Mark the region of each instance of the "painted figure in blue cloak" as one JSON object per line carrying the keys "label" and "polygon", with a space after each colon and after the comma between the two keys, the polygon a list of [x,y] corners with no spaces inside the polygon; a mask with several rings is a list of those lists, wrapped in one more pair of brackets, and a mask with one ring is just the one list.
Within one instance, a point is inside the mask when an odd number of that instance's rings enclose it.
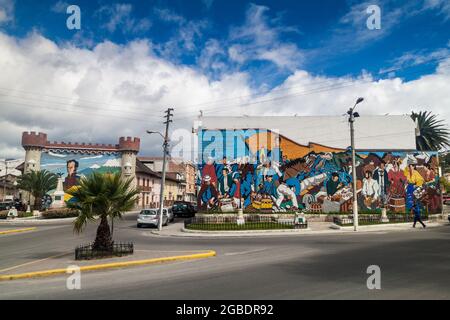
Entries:
{"label": "painted figure in blue cloak", "polygon": [[407,185],[406,192],[406,207],[409,211],[412,207],[413,209],[414,204],[415,196],[414,198],[415,185],[410,183],[410,184]]}
{"label": "painted figure in blue cloak", "polygon": [[243,168],[242,172],[243,178],[242,176],[241,191],[242,196],[244,199],[244,208],[248,207],[251,203],[252,184],[253,182],[253,172],[254,166],[250,164],[246,164]]}
{"label": "painted figure in blue cloak", "polygon": [[267,195],[277,198],[277,189],[273,181],[273,176],[271,175],[267,175],[264,182],[263,187],[261,190],[261,193]]}
{"label": "painted figure in blue cloak", "polygon": [[219,163],[215,163],[215,167],[216,175],[219,182],[222,177],[223,179],[223,172],[224,168],[228,167],[227,161],[227,157],[225,155],[222,160],[223,161]]}

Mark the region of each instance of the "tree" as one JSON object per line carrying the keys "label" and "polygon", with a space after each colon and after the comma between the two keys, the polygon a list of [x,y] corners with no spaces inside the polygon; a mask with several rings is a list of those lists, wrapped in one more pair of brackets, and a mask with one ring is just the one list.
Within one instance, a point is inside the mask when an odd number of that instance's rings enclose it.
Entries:
{"label": "tree", "polygon": [[120,174],[103,174],[94,172],[88,176],[81,178],[79,186],[67,192],[74,197],[67,203],[68,207],[79,211],[79,215],[74,223],[74,231],[80,234],[89,221],[93,221],[97,215],[100,219],[100,223],[97,229],[96,238],[93,245],[93,250],[103,250],[112,251],[113,243],[111,232],[108,221],[108,217],[112,219],[117,218],[122,218],[123,212],[131,210],[135,206],[136,196],[140,193],[137,189],[131,188],[132,178],[125,180],[121,178]]}
{"label": "tree", "polygon": [[439,120],[436,115],[431,114],[431,112],[423,111],[418,113],[412,112],[411,117],[414,121],[417,121],[420,131],[420,135],[416,137],[416,144],[417,150],[422,151],[438,151],[443,148],[450,147],[450,132],[448,128],[445,124],[443,120]]}
{"label": "tree", "polygon": [[18,188],[26,191],[30,193],[34,198],[34,209],[39,210],[41,209],[42,201],[43,196],[48,192],[56,188],[57,186],[58,177],[57,175],[46,170],[40,171],[32,171],[24,174],[18,178]]}

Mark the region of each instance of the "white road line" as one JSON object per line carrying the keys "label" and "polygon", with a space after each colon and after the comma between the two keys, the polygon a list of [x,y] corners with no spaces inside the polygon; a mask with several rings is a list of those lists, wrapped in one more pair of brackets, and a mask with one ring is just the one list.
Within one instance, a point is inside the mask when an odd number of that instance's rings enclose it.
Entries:
{"label": "white road line", "polygon": [[223,255],[227,256],[242,255],[249,254],[253,253],[260,252],[267,250],[267,248],[261,248],[263,249],[248,250],[250,251],[236,252],[226,253]]}

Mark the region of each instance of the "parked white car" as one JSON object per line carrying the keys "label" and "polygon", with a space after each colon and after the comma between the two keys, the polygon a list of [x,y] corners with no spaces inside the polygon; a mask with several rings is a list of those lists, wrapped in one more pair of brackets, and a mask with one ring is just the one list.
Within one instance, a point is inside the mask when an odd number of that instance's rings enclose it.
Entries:
{"label": "parked white car", "polygon": [[[159,209],[143,209],[139,214],[137,220],[137,227],[139,228],[146,225],[158,227],[159,222],[160,213],[159,215]],[[163,217],[162,224],[163,226],[167,226],[169,222],[173,222],[174,220],[174,215],[171,209],[164,208],[163,211]]]}
{"label": "parked white car", "polygon": [[[139,214],[137,220],[137,227],[139,228],[143,226],[152,226],[157,227],[159,223],[160,214],[158,209],[143,209]],[[164,211],[163,216],[162,225],[165,226],[168,224],[169,219],[166,211],[165,213]]]}

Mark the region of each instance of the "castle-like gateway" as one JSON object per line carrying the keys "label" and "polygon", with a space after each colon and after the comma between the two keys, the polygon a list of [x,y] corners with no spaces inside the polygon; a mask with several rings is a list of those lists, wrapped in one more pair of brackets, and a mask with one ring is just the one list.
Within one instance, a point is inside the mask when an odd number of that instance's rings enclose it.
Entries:
{"label": "castle-like gateway", "polygon": [[96,171],[104,173],[121,173],[123,178],[133,178],[133,186],[136,186],[136,157],[140,148],[140,138],[121,137],[118,144],[102,144],[62,142],[50,142],[46,133],[27,132],[23,132],[22,137],[22,145],[26,152],[24,166],[24,173],[32,171],[47,170],[60,176],[57,189],[52,194],[52,207],[59,207],[64,206],[64,201],[70,200],[65,192],[72,187],[76,185],[80,177]]}

